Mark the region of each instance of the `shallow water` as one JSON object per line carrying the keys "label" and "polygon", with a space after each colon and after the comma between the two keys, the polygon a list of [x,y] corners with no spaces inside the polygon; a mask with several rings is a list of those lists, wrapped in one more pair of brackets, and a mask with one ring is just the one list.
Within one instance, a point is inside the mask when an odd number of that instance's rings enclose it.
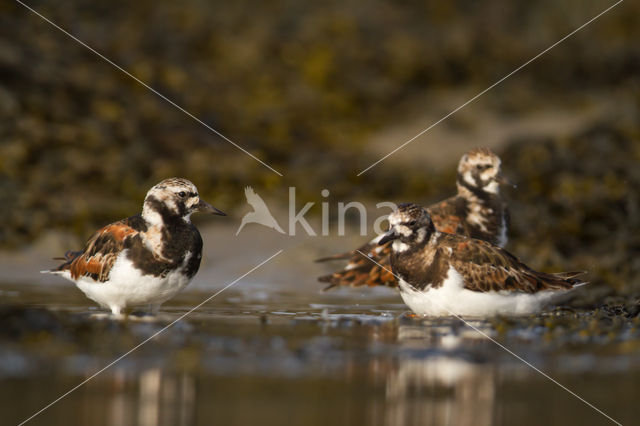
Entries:
{"label": "shallow water", "polygon": [[[252,291],[233,287],[171,327],[32,420],[31,424],[185,425],[192,424],[297,424],[358,423],[395,425],[418,424],[483,425],[506,424],[607,424],[608,419],[457,319],[425,319],[414,317],[391,291],[354,296],[349,289],[327,294],[261,290],[253,285]],[[210,292],[187,291],[166,304],[158,319],[136,314],[128,322],[110,320],[72,288],[14,285],[1,285],[3,302],[0,356],[0,407],[4,424],[15,424],[25,419],[208,297]],[[603,311],[577,311],[558,309],[535,317],[485,320],[469,319],[470,324],[495,339],[604,412],[624,424],[632,424],[640,413],[637,402],[640,368],[638,319]]]}
{"label": "shallow water", "polygon": [[[610,300],[596,310],[556,308],[535,316],[517,318],[467,319],[483,335],[455,318],[425,319],[413,317],[394,290],[380,288],[344,289],[323,293],[314,278],[332,267],[313,263],[312,258],[338,251],[362,239],[343,240],[279,237],[257,226],[235,238],[235,227],[216,226],[203,228],[205,244],[203,267],[189,288],[164,305],[158,318],[135,314],[126,322],[113,320],[64,279],[36,273],[54,264],[48,257],[63,250],[50,240],[19,253],[0,253],[0,411],[3,424],[18,424],[159,331],[282,247],[285,252],[170,327],[31,420],[30,424],[54,425],[85,424],[111,425],[270,424],[478,425],[611,424],[609,419],[532,368],[534,366],[622,424],[634,424],[640,413],[640,321],[638,300]],[[531,367],[496,344],[498,343],[530,363]]]}

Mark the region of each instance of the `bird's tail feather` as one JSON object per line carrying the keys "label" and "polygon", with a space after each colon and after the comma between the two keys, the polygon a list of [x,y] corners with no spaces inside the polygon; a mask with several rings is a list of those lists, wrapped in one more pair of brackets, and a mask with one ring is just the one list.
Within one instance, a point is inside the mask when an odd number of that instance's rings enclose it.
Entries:
{"label": "bird's tail feather", "polygon": [[341,253],[320,258],[314,260],[314,262],[318,262],[319,263],[328,261],[339,260],[344,260],[349,259],[353,256],[353,252],[344,252],[346,253]]}
{"label": "bird's tail feather", "polygon": [[568,272],[560,272],[554,273],[552,274],[558,277],[558,278],[562,278],[567,279],[574,278],[576,277],[587,273],[587,271],[572,271]]}
{"label": "bird's tail feather", "polygon": [[572,271],[568,272],[559,272],[551,274],[555,277],[571,284],[573,288],[579,287],[588,284],[587,282],[575,277],[577,277],[586,273],[588,271]]}

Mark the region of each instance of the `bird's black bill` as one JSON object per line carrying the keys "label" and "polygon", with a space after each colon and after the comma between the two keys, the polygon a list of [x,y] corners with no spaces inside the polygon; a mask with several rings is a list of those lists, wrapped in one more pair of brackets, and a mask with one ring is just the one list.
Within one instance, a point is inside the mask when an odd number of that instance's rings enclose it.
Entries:
{"label": "bird's black bill", "polygon": [[518,187],[517,186],[517,184],[513,183],[510,179],[501,174],[499,174],[496,179],[497,182],[501,184],[510,186],[514,188]]}
{"label": "bird's black bill", "polygon": [[220,210],[214,207],[208,203],[202,200],[201,199],[195,207],[195,210],[201,212],[207,212],[213,214],[222,216],[226,216],[226,214]]}
{"label": "bird's black bill", "polygon": [[378,245],[383,245],[400,237],[399,236],[393,229],[389,231],[379,240]]}

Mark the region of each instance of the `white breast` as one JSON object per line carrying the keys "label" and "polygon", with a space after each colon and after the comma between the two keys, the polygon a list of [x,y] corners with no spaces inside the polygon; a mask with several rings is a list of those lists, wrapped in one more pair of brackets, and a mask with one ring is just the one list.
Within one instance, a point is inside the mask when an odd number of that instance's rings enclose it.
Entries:
{"label": "white breast", "polygon": [[181,266],[162,277],[156,277],[152,275],[144,275],[136,268],[127,256],[128,250],[124,250],[118,257],[110,273],[108,281],[101,283],[86,277],[82,277],[76,281],[77,286],[84,292],[86,296],[103,306],[111,309],[113,313],[118,313],[123,309],[127,307],[151,304],[152,305],[159,305],[173,297],[188,284],[190,280],[183,272],[191,256],[191,252],[187,253]]}
{"label": "white breast", "polygon": [[465,289],[463,285],[463,278],[454,268],[450,266],[443,285],[437,288],[427,286],[425,290],[417,291],[404,280],[400,280],[401,296],[406,304],[417,314],[432,316],[447,316],[451,315],[470,316],[517,315],[526,314],[538,311],[552,299],[566,291],[548,290],[532,294],[520,292],[502,291],[478,292]]}

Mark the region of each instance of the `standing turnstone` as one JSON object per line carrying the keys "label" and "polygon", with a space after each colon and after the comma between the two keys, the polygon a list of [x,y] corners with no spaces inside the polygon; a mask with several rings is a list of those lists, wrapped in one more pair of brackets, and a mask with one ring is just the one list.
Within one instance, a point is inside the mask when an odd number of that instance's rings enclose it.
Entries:
{"label": "standing turnstone", "polygon": [[[443,232],[460,234],[484,240],[501,247],[507,244],[507,231],[509,219],[507,207],[500,195],[500,184],[509,182],[501,175],[501,159],[488,148],[475,148],[463,155],[460,160],[457,171],[457,195],[430,206],[428,210],[437,229]],[[331,283],[325,290],[342,285],[360,286],[365,285],[371,286],[380,285],[396,287],[398,283],[395,277],[382,267],[389,269],[390,244],[379,246],[380,235],[356,250],[320,259],[318,261],[349,259],[349,262],[345,268],[330,275],[319,277],[318,281]],[[366,254],[378,264],[364,258],[361,253]]]}
{"label": "standing turnstone", "polygon": [[574,278],[579,272],[547,274],[532,270],[507,251],[488,242],[459,235],[443,233],[436,230],[427,210],[411,203],[400,205],[397,211],[389,215],[390,229],[380,240],[380,244],[391,242],[392,252],[390,260],[394,275],[399,278],[401,295],[405,303],[416,313],[426,315],[460,315],[483,316],[501,314],[514,315],[535,312],[554,297],[586,282]]}
{"label": "standing turnstone", "polygon": [[65,262],[55,269],[46,272],[60,275],[74,282],[85,295],[102,306],[107,307],[117,316],[127,307],[150,304],[152,313],[156,313],[162,303],[168,300],[185,287],[197,272],[201,263],[203,241],[198,230],[189,220],[193,212],[208,212],[219,215],[225,214],[199,198],[198,190],[190,181],[180,178],[170,178],[162,181],[148,190],[143,205],[142,213],[108,225],[96,232],[88,241],[82,251],[65,253]]}

